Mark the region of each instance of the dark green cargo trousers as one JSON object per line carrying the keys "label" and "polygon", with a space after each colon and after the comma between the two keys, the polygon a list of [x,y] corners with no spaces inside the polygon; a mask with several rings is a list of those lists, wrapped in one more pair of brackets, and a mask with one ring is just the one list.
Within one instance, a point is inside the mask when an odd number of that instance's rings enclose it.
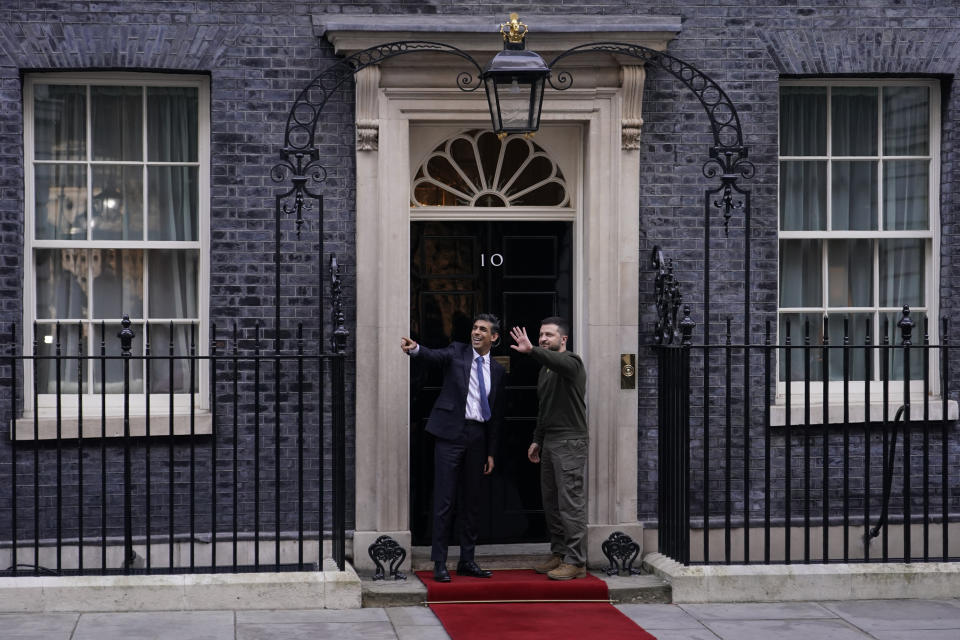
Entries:
{"label": "dark green cargo trousers", "polygon": [[541,488],[547,527],[550,535],[551,553],[562,556],[565,563],[583,567],[586,562],[586,542],[587,524],[585,478],[588,449],[587,438],[554,440],[548,438],[544,441],[541,452]]}

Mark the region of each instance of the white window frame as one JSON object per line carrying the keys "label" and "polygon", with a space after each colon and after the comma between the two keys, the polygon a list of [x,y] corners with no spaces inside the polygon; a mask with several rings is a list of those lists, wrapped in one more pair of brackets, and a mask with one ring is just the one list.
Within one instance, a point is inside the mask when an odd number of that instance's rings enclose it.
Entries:
{"label": "white window frame", "polygon": [[[197,249],[199,256],[197,355],[206,355],[208,351],[209,294],[210,234],[210,89],[208,76],[193,75],[111,72],[29,73],[24,80],[24,169],[25,189],[23,335],[23,354],[30,355],[32,350],[36,300],[35,250],[71,247],[82,249],[131,249],[143,251],[145,264],[149,249]],[[35,240],[34,110],[34,86],[39,84],[147,87],[194,87],[198,93],[198,155],[196,163],[175,163],[198,166],[198,241],[102,240]],[[191,410],[205,412],[208,408],[208,362],[200,359],[197,364],[197,393],[174,393],[174,416],[189,416]],[[24,414],[15,427],[20,439],[33,436],[33,362],[28,359],[24,361]],[[100,434],[101,394],[93,392],[92,383],[83,395],[84,437]],[[169,416],[169,393],[152,393],[150,397],[151,432],[160,435]],[[62,417],[70,420],[63,438],[76,433],[77,393],[65,393],[60,395],[59,406]],[[56,394],[39,394],[38,399],[38,418],[47,421],[56,416],[58,401]],[[146,395],[146,391],[130,394],[130,414],[139,417],[139,432],[143,432]],[[124,415],[123,394],[108,394],[105,399],[107,419]],[[151,355],[165,355],[165,345],[151,344]],[[209,432],[208,420],[201,419],[195,433]],[[88,139],[86,166],[91,166],[89,155],[92,147]],[[108,331],[106,340],[120,340]],[[169,320],[156,320],[157,325],[168,325]],[[180,424],[174,427],[178,433],[185,432]],[[147,291],[144,291],[144,313],[147,305]],[[76,360],[66,360],[68,366],[75,366]],[[97,321],[91,324],[98,337]],[[96,355],[85,348],[85,356]],[[106,321],[116,325],[120,318]],[[87,121],[91,117],[88,100]],[[190,324],[189,319],[178,324]],[[64,320],[61,325],[74,323]],[[133,163],[142,165],[145,160]]]}
{"label": "white window frame", "polygon": [[[779,335],[781,314],[867,312],[865,308],[830,307],[826,306],[828,269],[826,249],[822,251],[822,305],[818,307],[779,307],[780,280],[779,251],[781,240],[822,240],[825,247],[828,240],[851,239],[924,239],[926,243],[925,260],[925,306],[910,310],[925,313],[929,321],[929,336],[931,345],[939,341],[940,239],[940,214],[941,92],[940,83],[934,79],[831,78],[827,79],[781,79],[780,87],[792,86],[837,87],[867,86],[881,88],[877,98],[882,101],[882,88],[892,86],[925,86],[930,90],[929,135],[929,156],[882,156],[883,113],[879,110],[878,125],[878,154],[874,156],[831,156],[832,135],[831,92],[827,95],[827,156],[778,156],[778,185],[781,162],[793,160],[827,161],[826,201],[827,211],[827,231],[781,231],[779,192],[777,211],[778,233],[778,301],[777,344],[782,345],[783,337]],[[929,200],[929,230],[912,231],[834,231],[830,229],[832,218],[832,183],[830,166],[834,160],[871,159],[878,162],[878,214],[882,221],[883,162],[889,158],[930,160]],[[847,385],[854,416],[861,414],[857,421],[863,419],[866,390],[864,381],[851,378]],[[838,421],[844,393],[843,380],[829,382],[827,388],[831,422]],[[931,353],[929,373],[930,398],[940,398],[939,353],[934,349]],[[822,421],[823,381],[810,381],[810,403],[817,405],[811,420]],[[795,417],[798,407],[802,411],[805,400],[804,381],[791,380],[791,414]],[[882,412],[882,382],[875,378],[870,385],[872,419]],[[915,420],[922,409],[923,380],[910,382],[911,403],[915,405],[912,414]],[[786,382],[780,379],[779,359],[783,357],[782,349],[778,349],[776,369],[776,404],[782,407],[786,400]],[[903,402],[903,381],[889,381],[890,404],[898,406]],[[799,346],[803,344],[803,326],[791,326],[791,344]],[[918,322],[913,331],[913,345],[921,345],[923,340],[923,325]],[[881,327],[875,320],[872,335],[874,345],[881,344]],[[878,291],[878,251],[874,250],[874,292]],[[873,314],[900,311],[900,307],[877,307],[872,309]],[[940,415],[940,402],[930,409],[931,417]],[[836,345],[843,337],[831,335],[831,344]],[[911,357],[922,358],[921,349],[911,352]],[[831,357],[842,357],[839,350],[831,349]],[[821,327],[811,327],[811,334],[819,335]],[[951,402],[950,415],[956,412],[956,406]],[[876,360],[873,369],[875,375],[879,369]],[[800,350],[793,353],[802,359]],[[811,344],[811,349],[816,350],[818,345]]]}

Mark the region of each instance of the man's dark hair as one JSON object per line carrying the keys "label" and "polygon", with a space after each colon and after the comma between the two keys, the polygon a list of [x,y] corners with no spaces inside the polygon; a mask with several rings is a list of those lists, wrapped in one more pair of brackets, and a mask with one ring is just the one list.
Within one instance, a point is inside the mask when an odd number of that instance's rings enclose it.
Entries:
{"label": "man's dark hair", "polygon": [[488,313],[478,313],[473,320],[474,325],[479,320],[487,322],[491,325],[491,334],[499,334],[500,330],[500,321],[495,315]]}
{"label": "man's dark hair", "polygon": [[541,321],[541,325],[552,324],[557,326],[561,335],[569,336],[570,332],[570,324],[565,318],[557,316],[552,316],[545,318]]}

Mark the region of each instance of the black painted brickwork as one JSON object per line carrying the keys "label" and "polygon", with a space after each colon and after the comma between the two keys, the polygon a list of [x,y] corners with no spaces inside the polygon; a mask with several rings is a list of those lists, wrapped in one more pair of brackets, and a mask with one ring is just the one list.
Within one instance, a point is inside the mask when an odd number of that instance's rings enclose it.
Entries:
{"label": "black painted brickwork", "polygon": [[[683,28],[668,50],[703,70],[723,86],[739,109],[757,177],[745,184],[753,198],[750,328],[753,341],[761,340],[764,321],[774,317],[776,306],[776,214],[777,92],[780,75],[934,75],[944,80],[941,169],[941,314],[956,315],[960,298],[958,214],[960,93],[953,78],[960,66],[960,6],[955,2],[874,0],[742,0],[622,2],[545,0],[513,3],[439,2],[85,2],[8,0],[0,6],[0,237],[4,247],[0,281],[0,321],[6,326],[20,318],[23,196],[21,75],[32,70],[126,69],[209,73],[212,93],[211,318],[223,330],[236,318],[247,341],[259,319],[268,334],[272,325],[272,185],[267,172],[276,161],[286,111],[296,93],[333,58],[329,45],[313,36],[310,13],[403,14],[504,15],[515,9],[532,26],[538,14],[613,14],[682,16]],[[684,89],[663,71],[651,70],[646,80],[641,161],[641,265],[655,243],[678,262],[678,274],[698,325],[694,339],[703,340],[701,293],[703,190],[712,186],[700,172],[709,142],[706,118]],[[348,324],[353,327],[354,194],[352,88],[344,87],[341,99],[328,103],[321,147],[330,176],[324,188],[326,221],[323,231],[328,250],[337,252],[344,267]],[[727,237],[715,217],[712,250],[711,335],[719,340],[726,316],[732,317],[734,336],[743,335],[743,220],[734,217]],[[647,331],[638,336],[640,382],[638,516],[643,522],[656,520],[655,360],[645,348]],[[286,264],[298,282],[286,292],[299,310],[283,321],[288,333],[297,319],[315,328],[317,228],[310,225],[295,248],[304,254]],[[652,326],[653,272],[641,270],[642,327]],[[9,442],[0,441],[0,478],[9,476]],[[960,353],[952,353],[951,369],[960,372]],[[290,224],[285,221],[285,243],[292,242]],[[758,387],[751,394],[755,407],[761,397]],[[694,399],[694,419],[703,416]],[[763,435],[758,423],[750,433]]]}

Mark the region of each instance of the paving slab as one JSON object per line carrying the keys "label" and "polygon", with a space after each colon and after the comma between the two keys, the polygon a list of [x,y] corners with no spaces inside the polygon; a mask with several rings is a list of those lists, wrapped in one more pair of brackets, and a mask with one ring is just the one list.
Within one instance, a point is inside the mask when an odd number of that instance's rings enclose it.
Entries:
{"label": "paving slab", "polygon": [[718,636],[701,625],[700,629],[662,630],[655,630],[646,629],[658,640],[718,640]]}
{"label": "paving slab", "polygon": [[[911,630],[909,636],[909,640],[957,640],[960,636],[960,629],[942,629],[940,630]],[[872,635],[879,640],[904,640],[904,635],[902,630],[894,630],[886,632],[873,631]]]}
{"label": "paving slab", "polygon": [[392,607],[385,610],[391,621],[395,627],[408,626],[441,626],[441,622],[429,607],[421,606],[413,607]]}
{"label": "paving slab", "polygon": [[413,626],[396,627],[397,640],[450,640],[450,637],[442,626],[435,627]]}
{"label": "paving slab", "polygon": [[69,640],[77,623],[80,614],[54,613],[52,614],[0,614],[0,636],[6,640]]}
{"label": "paving slab", "polygon": [[838,614],[816,603],[805,603],[784,602],[780,603],[726,603],[704,604],[680,604],[680,608],[701,621],[718,620],[764,620],[787,619],[811,619],[838,618]]}
{"label": "paving slab", "polygon": [[234,611],[212,611],[208,612],[186,611],[165,611],[159,612],[87,613],[81,615],[72,640],[186,640],[234,640]]}
{"label": "paving slab", "polygon": [[[825,603],[826,607],[835,612],[855,625],[872,633],[876,631],[887,632],[891,630],[913,630],[960,629],[960,600],[867,600],[865,601],[846,601]],[[960,632],[954,637],[960,639]]]}
{"label": "paving slab", "polygon": [[655,629],[660,630],[696,629],[704,629],[703,625],[693,616],[677,605],[663,604],[620,604],[615,607],[640,626],[647,630]]}
{"label": "paving slab", "polygon": [[381,609],[312,609],[308,610],[248,610],[236,612],[236,624],[282,624],[341,623],[370,622],[385,622],[389,621],[385,611]]}
{"label": "paving slab", "polygon": [[[332,623],[257,624],[237,624],[235,640],[397,640],[397,636],[392,625],[387,621],[383,622]],[[233,635],[229,640],[234,640]]]}
{"label": "paving slab", "polygon": [[832,620],[724,620],[705,621],[704,625],[723,640],[874,640],[873,636],[852,626],[843,620],[834,619]]}

